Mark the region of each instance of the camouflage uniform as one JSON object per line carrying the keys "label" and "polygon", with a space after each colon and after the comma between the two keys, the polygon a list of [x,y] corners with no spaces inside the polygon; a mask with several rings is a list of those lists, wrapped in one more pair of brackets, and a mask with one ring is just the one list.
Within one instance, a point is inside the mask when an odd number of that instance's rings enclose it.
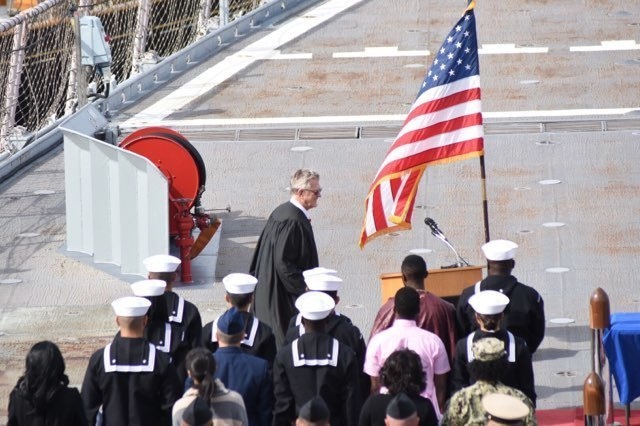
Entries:
{"label": "camouflage uniform", "polygon": [[486,395],[495,393],[511,395],[520,399],[530,408],[530,414],[524,419],[523,424],[526,426],[537,425],[537,421],[534,414],[534,409],[530,400],[525,394],[518,390],[507,386],[499,382],[491,383],[484,381],[478,381],[474,384],[464,388],[457,392],[451,397],[444,414],[441,424],[443,426],[457,426],[474,425],[485,426],[487,421],[486,413],[482,405],[482,398]]}

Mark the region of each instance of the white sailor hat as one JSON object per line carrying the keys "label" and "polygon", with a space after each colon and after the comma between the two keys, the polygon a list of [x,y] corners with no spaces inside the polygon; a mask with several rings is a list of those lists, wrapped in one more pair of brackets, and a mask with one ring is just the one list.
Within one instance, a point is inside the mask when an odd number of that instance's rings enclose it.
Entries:
{"label": "white sailor hat", "polygon": [[337,273],[337,271],[332,269],[330,269],[323,267],[316,267],[311,269],[303,271],[302,273],[305,280],[309,277],[315,275],[333,274]]}
{"label": "white sailor hat", "polygon": [[175,272],[181,261],[180,259],[174,256],[161,254],[148,257],[142,261],[148,272]]}
{"label": "white sailor hat", "polygon": [[318,275],[312,275],[305,278],[305,282],[309,290],[318,291],[337,291],[339,287],[343,280],[335,275],[325,274],[320,274]]}
{"label": "white sailor hat", "polygon": [[510,300],[507,296],[500,292],[492,290],[484,290],[486,291],[481,291],[473,295],[469,298],[468,302],[473,308],[476,313],[487,315],[495,315],[503,312]]}
{"label": "white sailor hat", "polygon": [[131,288],[135,296],[146,297],[159,296],[163,294],[165,290],[166,286],[166,282],[164,280],[152,279],[136,281],[135,283],[131,284]]}
{"label": "white sailor hat", "polygon": [[141,297],[127,296],[114,300],[111,305],[116,315],[123,317],[140,317],[145,315],[151,305],[150,301]]}
{"label": "white sailor hat", "polygon": [[248,274],[242,273],[232,273],[225,276],[222,281],[224,286],[227,293],[234,294],[245,294],[252,293],[255,289],[256,285],[258,281],[254,276]]}
{"label": "white sailor hat", "polygon": [[331,297],[325,293],[317,291],[309,291],[299,296],[295,303],[296,308],[299,310],[303,318],[310,320],[321,320],[327,317],[335,307],[335,302],[332,297]]}
{"label": "white sailor hat", "polygon": [[481,248],[485,256],[488,260],[497,261],[501,261],[513,259],[515,256],[515,252],[518,247],[517,243],[507,240],[493,240],[484,244]]}

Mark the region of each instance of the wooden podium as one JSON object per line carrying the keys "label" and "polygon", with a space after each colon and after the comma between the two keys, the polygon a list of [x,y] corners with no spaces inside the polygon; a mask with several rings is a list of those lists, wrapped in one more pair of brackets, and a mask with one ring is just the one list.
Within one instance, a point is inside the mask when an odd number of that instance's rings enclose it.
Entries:
{"label": "wooden podium", "polygon": [[[436,269],[430,270],[425,284],[426,289],[437,296],[444,298],[457,298],[462,292],[467,287],[474,284],[482,279],[482,267],[478,266],[469,266],[465,267],[442,269]],[[382,303],[385,303],[389,298],[394,296],[397,290],[403,287],[402,277],[401,273],[389,273],[380,275],[382,294]]]}

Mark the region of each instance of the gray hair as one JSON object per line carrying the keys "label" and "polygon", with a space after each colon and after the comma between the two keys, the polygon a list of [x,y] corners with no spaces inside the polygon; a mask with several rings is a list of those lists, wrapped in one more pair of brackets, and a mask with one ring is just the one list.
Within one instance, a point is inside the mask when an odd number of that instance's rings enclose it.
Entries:
{"label": "gray hair", "polygon": [[314,179],[319,179],[320,177],[318,173],[310,169],[299,169],[295,171],[290,180],[290,189],[291,193],[295,193],[298,189],[309,189],[309,182]]}

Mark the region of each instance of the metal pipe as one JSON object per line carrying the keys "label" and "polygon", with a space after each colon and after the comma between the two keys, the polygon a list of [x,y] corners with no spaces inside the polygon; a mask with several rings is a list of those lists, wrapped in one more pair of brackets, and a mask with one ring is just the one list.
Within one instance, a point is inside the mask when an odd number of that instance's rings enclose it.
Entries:
{"label": "metal pipe", "polygon": [[228,24],[229,22],[229,0],[219,0],[219,9],[220,27],[222,27]]}
{"label": "metal pipe", "polygon": [[150,4],[149,0],[138,0],[138,10],[135,34],[134,38],[132,58],[132,74],[140,74],[142,58],[146,49],[146,43],[149,23],[150,11]]}
{"label": "metal pipe", "polygon": [[44,12],[53,7],[66,1],[67,0],[47,0],[31,8],[26,10],[13,17],[6,19],[0,20],[0,32],[5,32],[18,25],[25,22],[30,21],[42,14]]}
{"label": "metal pipe", "polygon": [[10,65],[5,96],[5,106],[4,104],[5,113],[2,119],[2,126],[0,129],[0,150],[10,149],[8,138],[14,128],[15,122],[15,114],[19,96],[19,90],[21,82],[21,76],[24,60],[27,37],[27,22],[23,21],[14,28],[14,32],[12,50]]}
{"label": "metal pipe", "polygon": [[67,89],[67,100],[65,106],[65,115],[73,114],[79,105],[78,92],[78,81],[81,64],[81,49],[80,33],[78,15],[79,11],[77,7],[73,6],[70,9],[71,19],[74,35],[74,48],[71,54],[70,62],[69,77]]}
{"label": "metal pipe", "polygon": [[197,37],[200,38],[207,34],[207,23],[211,16],[212,0],[201,0],[200,7],[200,11],[198,19],[197,30]]}

